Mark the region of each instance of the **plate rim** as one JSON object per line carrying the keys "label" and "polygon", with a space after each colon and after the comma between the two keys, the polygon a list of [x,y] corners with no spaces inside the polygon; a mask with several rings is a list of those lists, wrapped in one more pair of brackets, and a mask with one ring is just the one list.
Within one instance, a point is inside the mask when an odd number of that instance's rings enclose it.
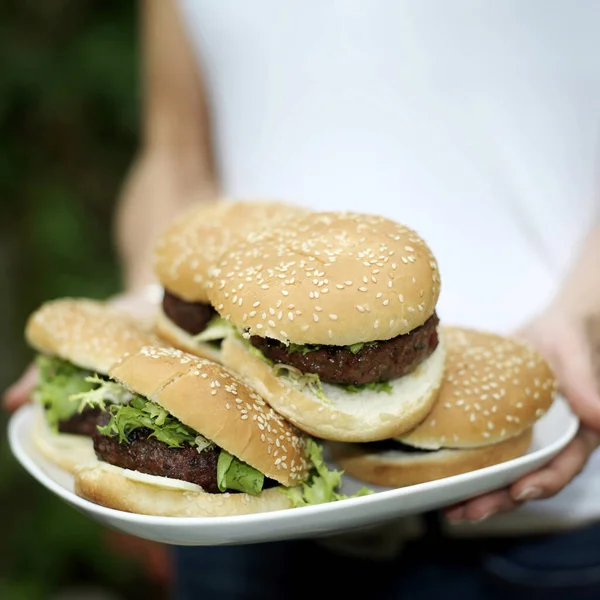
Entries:
{"label": "plate rim", "polygon": [[12,454],[25,470],[42,485],[68,503],[105,521],[110,520],[157,527],[198,526],[204,525],[210,527],[251,525],[265,520],[265,514],[270,521],[283,521],[302,514],[307,517],[314,513],[328,513],[338,511],[341,504],[349,508],[355,508],[385,501],[394,497],[400,500],[406,495],[437,488],[449,482],[472,479],[474,473],[480,475],[497,473],[506,469],[507,463],[516,467],[524,463],[546,458],[549,460],[572,441],[579,429],[580,421],[564,397],[560,396],[555,400],[565,402],[571,420],[559,438],[547,446],[511,460],[474,471],[410,486],[377,491],[371,495],[345,499],[340,501],[272,511],[240,515],[193,517],[155,516],[128,512],[99,505],[83,498],[67,489],[57,482],[31,457],[20,441],[19,433],[29,418],[33,419],[35,406],[31,403],[21,406],[10,416],[8,424],[8,434],[9,444]]}

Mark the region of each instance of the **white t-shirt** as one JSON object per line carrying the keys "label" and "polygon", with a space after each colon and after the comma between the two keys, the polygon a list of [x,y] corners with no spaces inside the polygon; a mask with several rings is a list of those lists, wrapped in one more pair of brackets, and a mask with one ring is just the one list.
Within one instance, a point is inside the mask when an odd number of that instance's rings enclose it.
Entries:
{"label": "white t-shirt", "polygon": [[[600,3],[595,0],[453,0],[218,0],[180,0],[182,14],[207,83],[219,169],[227,195],[279,197],[322,210],[341,209],[383,214],[413,227],[427,240],[438,260],[443,285],[437,313],[444,322],[509,333],[550,301],[585,235],[599,215],[598,172],[600,165]],[[600,517],[600,475],[592,464],[577,483],[551,501],[532,504],[510,516],[527,526],[550,509],[551,519]]]}

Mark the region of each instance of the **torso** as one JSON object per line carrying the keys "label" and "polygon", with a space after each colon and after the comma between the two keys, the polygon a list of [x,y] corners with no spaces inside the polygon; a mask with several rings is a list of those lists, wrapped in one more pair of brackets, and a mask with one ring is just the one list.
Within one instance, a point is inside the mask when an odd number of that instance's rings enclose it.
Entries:
{"label": "torso", "polygon": [[413,227],[427,240],[439,260],[442,284],[438,315],[444,322],[509,332],[545,305],[553,295],[586,232],[598,215],[597,174],[600,163],[600,53],[597,46],[600,3],[593,0],[504,0],[497,2],[422,0],[256,0],[250,3],[227,0],[181,0],[182,11],[209,89],[217,154],[225,192],[232,196],[281,197],[321,210],[342,209],[383,214]]}

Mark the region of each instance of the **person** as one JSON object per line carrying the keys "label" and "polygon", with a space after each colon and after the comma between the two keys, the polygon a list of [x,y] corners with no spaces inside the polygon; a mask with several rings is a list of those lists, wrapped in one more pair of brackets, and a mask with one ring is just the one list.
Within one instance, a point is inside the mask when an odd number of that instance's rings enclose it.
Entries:
{"label": "person", "polygon": [[[406,542],[394,557],[370,561],[309,540],[243,546],[175,549],[176,598],[269,598],[302,589],[311,595],[354,594],[364,582],[373,597],[427,599],[459,593],[462,598],[600,598],[599,493],[600,394],[596,383],[589,326],[600,314],[600,233],[598,183],[598,127],[600,120],[600,54],[596,50],[600,4],[590,1],[541,0],[488,2],[428,0],[306,0],[238,2],[234,0],[143,0],[140,12],[144,67],[142,139],[139,154],[124,185],[116,216],[116,235],[123,263],[125,298],[141,298],[153,279],[150,256],[153,242],[165,222],[189,204],[215,195],[283,198],[323,209],[380,213],[412,226],[428,241],[439,261],[443,284],[438,313],[444,321],[517,335],[539,349],[553,365],[563,394],[582,421],[577,437],[552,462],[508,487],[445,509],[442,520],[428,514],[426,533]],[[12,409],[27,399],[36,372],[30,371],[5,394],[5,406]]]}

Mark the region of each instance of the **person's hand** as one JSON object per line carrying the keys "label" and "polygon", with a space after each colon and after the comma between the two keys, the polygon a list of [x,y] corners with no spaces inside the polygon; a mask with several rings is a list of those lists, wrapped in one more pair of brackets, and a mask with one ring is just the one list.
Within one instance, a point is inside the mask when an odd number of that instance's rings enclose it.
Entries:
{"label": "person's hand", "polygon": [[2,403],[3,408],[11,412],[13,412],[21,406],[29,401],[36,384],[38,375],[36,366],[31,364],[17,381],[6,390],[3,396]]}
{"label": "person's hand", "polygon": [[600,444],[600,394],[594,361],[596,354],[600,355],[600,350],[594,348],[589,334],[589,323],[585,317],[568,313],[557,306],[549,309],[517,332],[516,336],[534,347],[548,360],[556,375],[560,390],[581,421],[581,428],[573,441],[549,463],[539,470],[524,477],[508,488],[483,495],[461,504],[446,509],[445,514],[450,522],[470,521],[474,522],[481,521],[495,514],[510,511],[528,500],[548,498],[558,493],[575,477],[582,471],[592,453]]}

